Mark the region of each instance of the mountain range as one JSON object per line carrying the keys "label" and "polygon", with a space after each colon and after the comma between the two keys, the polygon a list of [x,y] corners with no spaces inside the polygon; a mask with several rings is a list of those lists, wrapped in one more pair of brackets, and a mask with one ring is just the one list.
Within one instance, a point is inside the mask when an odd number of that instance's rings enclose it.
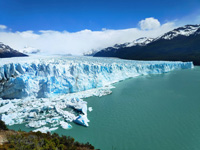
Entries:
{"label": "mountain range", "polygon": [[158,60],[179,61],[192,61],[196,65],[200,65],[200,25],[185,25],[185,26],[177,28],[173,30],[168,32],[163,35],[153,39],[154,38],[149,38],[145,37],[138,39],[130,43],[118,44],[114,45],[113,47],[109,47],[101,50],[97,52],[90,54],[91,56],[98,57],[116,57],[124,59],[139,60]]}
{"label": "mountain range", "polygon": [[0,58],[14,57],[18,57],[29,56],[18,51],[13,49],[7,45],[4,44],[0,42]]}

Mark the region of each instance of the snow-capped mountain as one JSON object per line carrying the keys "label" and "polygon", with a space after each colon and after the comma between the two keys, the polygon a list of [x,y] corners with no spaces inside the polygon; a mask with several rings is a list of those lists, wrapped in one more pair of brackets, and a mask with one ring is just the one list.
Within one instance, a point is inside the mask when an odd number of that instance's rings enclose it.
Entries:
{"label": "snow-capped mountain", "polygon": [[137,39],[132,42],[128,42],[123,44],[116,44],[112,47],[109,48],[112,48],[118,49],[122,48],[136,46],[144,46],[148,44],[154,40],[153,38],[142,37],[142,38]]}
{"label": "snow-capped mountain", "polygon": [[[150,39],[144,40],[144,43],[136,44],[122,44],[122,46],[121,47],[117,46],[111,47],[106,48],[98,52],[93,56],[98,57],[116,57],[125,59],[144,60],[174,60],[189,61],[193,61],[195,65],[200,65],[200,25],[185,25],[185,26],[177,28],[162,35],[154,39]],[[143,41],[139,39],[138,41]]]}
{"label": "snow-capped mountain", "polygon": [[[124,47],[138,46],[144,46],[148,44],[154,40],[153,38],[142,37],[142,38],[137,39],[132,42],[125,43],[125,46]],[[123,45],[122,43],[121,45]],[[120,45],[119,46],[120,48]]]}
{"label": "snow-capped mountain", "polygon": [[33,47],[27,46],[26,46],[21,50],[19,50],[23,53],[28,54],[36,54],[42,52],[38,49]]}
{"label": "snow-capped mountain", "polygon": [[82,54],[85,56],[93,56],[99,51],[101,50],[97,50],[91,49],[93,50],[88,51]]}
{"label": "snow-capped mountain", "polygon": [[[114,46],[103,49],[103,50],[110,51],[110,50],[124,48],[134,46],[144,46],[148,44],[154,40],[153,38],[142,37],[142,38],[137,39],[132,42],[128,42],[123,44],[115,44]],[[82,54],[85,56],[93,56],[98,52],[102,50],[100,50],[91,50]]]}
{"label": "snow-capped mountain", "polygon": [[0,58],[13,57],[15,57],[28,56],[18,51],[13,49],[7,45],[4,44],[0,42]]}
{"label": "snow-capped mountain", "polygon": [[167,40],[171,40],[176,37],[181,35],[184,36],[189,36],[193,34],[199,29],[200,29],[200,25],[185,25],[185,26],[177,28],[171,31],[164,34],[165,35],[160,36],[154,40],[164,39]]}

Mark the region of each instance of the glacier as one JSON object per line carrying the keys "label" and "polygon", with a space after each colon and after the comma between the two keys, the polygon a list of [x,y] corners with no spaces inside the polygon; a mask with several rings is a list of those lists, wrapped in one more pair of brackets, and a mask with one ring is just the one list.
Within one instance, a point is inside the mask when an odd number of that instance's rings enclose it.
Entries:
{"label": "glacier", "polygon": [[[53,130],[60,125],[62,128],[69,129],[73,127],[68,122],[74,122],[87,127],[89,121],[87,117],[87,111],[88,109],[87,102],[82,99],[92,96],[103,96],[109,94],[111,94],[112,84],[128,78],[135,77],[140,75],[157,74],[167,73],[168,72],[177,69],[188,69],[194,67],[192,62],[180,62],[158,61],[141,61],[125,60],[110,58],[77,57],[47,56],[32,56],[27,58],[6,58],[0,60],[0,119],[4,121],[8,125],[20,124],[25,123],[27,127],[34,128],[38,128],[42,131],[46,132],[51,130],[50,128],[45,126],[50,124]],[[88,111],[92,111],[91,107]]]}

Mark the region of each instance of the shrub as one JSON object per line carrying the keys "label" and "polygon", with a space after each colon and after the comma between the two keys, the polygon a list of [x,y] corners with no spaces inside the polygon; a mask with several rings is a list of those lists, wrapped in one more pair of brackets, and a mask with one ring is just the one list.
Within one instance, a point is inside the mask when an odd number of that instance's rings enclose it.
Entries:
{"label": "shrub", "polygon": [[0,130],[8,130],[7,126],[5,124],[1,119],[0,121]]}

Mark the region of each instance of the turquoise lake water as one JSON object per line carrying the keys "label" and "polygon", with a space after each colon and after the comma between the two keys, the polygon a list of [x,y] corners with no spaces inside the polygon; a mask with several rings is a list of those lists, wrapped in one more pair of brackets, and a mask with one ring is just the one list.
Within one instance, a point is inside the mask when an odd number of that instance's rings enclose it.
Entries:
{"label": "turquoise lake water", "polygon": [[[72,123],[73,127],[71,130],[57,129],[56,133],[72,136],[78,141],[83,142],[89,142],[97,148],[104,150],[182,150],[200,150],[200,67],[195,67],[194,69],[180,70],[170,72],[165,74],[142,76],[130,79],[114,84],[116,88],[111,90],[114,92],[110,95],[99,97],[92,97],[85,99],[88,103],[88,107],[92,107],[93,111],[88,113],[88,117],[90,121],[89,127],[83,127]],[[18,130],[20,128],[23,130],[29,131],[30,129],[26,128],[22,125],[16,125],[9,128]]]}

